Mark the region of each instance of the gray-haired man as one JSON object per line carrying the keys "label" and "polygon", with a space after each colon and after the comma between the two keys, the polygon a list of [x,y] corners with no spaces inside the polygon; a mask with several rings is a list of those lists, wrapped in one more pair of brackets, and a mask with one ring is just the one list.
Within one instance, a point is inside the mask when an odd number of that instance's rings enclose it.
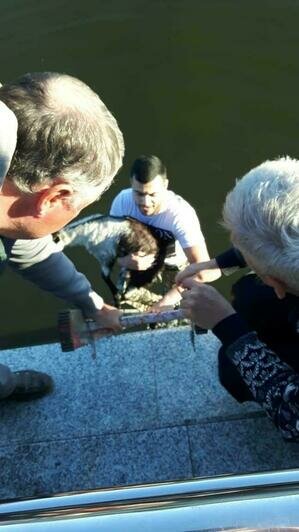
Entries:
{"label": "gray-haired man", "polygon": [[[2,184],[0,195],[0,261],[8,264],[22,276],[55,295],[81,308],[85,315],[93,318],[105,329],[114,330],[119,328],[119,311],[103,302],[102,298],[94,292],[85,276],[75,270],[73,265],[53,242],[51,234],[61,228],[78,214],[85,207],[99,198],[110,185],[121,164],[124,150],[123,138],[116,121],[96,93],[80,80],[63,74],[45,72],[25,75],[15,82],[4,84],[0,89],[0,165]],[[12,372],[2,364],[0,368],[0,398],[31,399],[48,393],[52,387],[52,379],[47,375],[31,370]]]}

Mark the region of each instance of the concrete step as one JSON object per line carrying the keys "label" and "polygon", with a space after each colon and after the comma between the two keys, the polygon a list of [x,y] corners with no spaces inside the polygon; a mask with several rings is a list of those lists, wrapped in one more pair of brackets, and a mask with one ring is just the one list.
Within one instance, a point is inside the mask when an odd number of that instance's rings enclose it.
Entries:
{"label": "concrete step", "polygon": [[69,353],[62,353],[59,344],[55,344],[1,351],[1,362],[14,369],[31,368],[47,372],[54,377],[56,386],[53,394],[40,400],[27,403],[1,402],[1,424],[0,465],[2,477],[0,498],[39,496],[61,492],[135,483],[154,482],[228,473],[259,471],[296,467],[299,463],[299,447],[295,444],[285,443],[259,407],[253,403],[239,405],[219,384],[217,374],[217,359],[218,341],[211,333],[196,337],[195,352],[191,345],[189,327],[176,328],[125,334],[99,340],[96,344],[96,359],[92,358],[92,348],[85,347]]}

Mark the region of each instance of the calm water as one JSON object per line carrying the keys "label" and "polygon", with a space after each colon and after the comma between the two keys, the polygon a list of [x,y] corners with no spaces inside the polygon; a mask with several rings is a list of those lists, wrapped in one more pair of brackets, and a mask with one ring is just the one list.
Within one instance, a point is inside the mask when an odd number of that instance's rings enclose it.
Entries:
{"label": "calm water", "polygon": [[[225,195],[237,177],[265,159],[283,155],[299,156],[299,116],[298,112],[299,82],[299,1],[233,0],[84,0],[2,0],[0,46],[1,67],[0,80],[4,82],[28,71],[52,70],[66,72],[83,79],[97,91],[117,118],[124,133],[126,145],[125,163],[114,184],[100,202],[85,210],[83,214],[108,211],[112,199],[120,189],[128,186],[128,169],[133,159],[142,152],[158,154],[167,166],[172,188],[191,202],[198,212],[211,255],[224,249],[228,243],[227,237],[218,224]],[[54,339],[57,311],[66,305],[30,285],[11,273],[7,273],[0,279],[2,295],[2,346],[14,345]],[[85,253],[72,251],[71,256],[80,270],[85,272],[98,291],[108,298],[107,292],[100,281],[97,263]],[[224,293],[228,292],[228,280],[221,280],[217,285]]]}

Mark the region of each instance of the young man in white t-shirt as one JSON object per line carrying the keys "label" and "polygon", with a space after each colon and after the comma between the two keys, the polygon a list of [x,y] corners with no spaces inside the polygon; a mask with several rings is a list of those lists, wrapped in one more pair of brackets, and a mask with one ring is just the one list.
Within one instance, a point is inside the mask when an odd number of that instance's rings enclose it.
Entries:
{"label": "young man in white t-shirt", "polygon": [[[129,216],[149,225],[172,233],[176,242],[176,265],[178,269],[188,263],[200,262],[210,260],[206,245],[195,210],[184,199],[168,189],[168,182],[166,168],[159,158],[153,155],[147,156],[142,155],[135,160],[131,169],[131,187],[120,192],[113,201],[110,212],[114,216]],[[120,265],[129,269],[144,270],[152,265],[154,257],[132,254],[119,259]],[[174,306],[181,298],[176,288],[171,288],[164,297],[150,309],[155,311],[167,306]]]}

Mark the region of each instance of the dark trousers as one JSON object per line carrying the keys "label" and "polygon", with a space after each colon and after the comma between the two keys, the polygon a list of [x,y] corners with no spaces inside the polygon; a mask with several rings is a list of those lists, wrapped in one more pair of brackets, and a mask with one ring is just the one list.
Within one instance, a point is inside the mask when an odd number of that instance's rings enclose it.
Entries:
{"label": "dark trousers", "polygon": [[[252,329],[256,331],[260,340],[265,343],[285,362],[291,366],[294,370],[299,372],[299,338],[296,328],[296,317],[298,310],[298,298],[288,296],[282,300],[278,299],[273,289],[267,286],[254,274],[248,274],[236,282],[232,288],[232,303],[237,312],[241,315]],[[226,356],[225,351],[221,346],[219,353],[219,378],[221,383],[234,398],[240,402],[253,400],[253,396],[246,386],[234,365]]]}

